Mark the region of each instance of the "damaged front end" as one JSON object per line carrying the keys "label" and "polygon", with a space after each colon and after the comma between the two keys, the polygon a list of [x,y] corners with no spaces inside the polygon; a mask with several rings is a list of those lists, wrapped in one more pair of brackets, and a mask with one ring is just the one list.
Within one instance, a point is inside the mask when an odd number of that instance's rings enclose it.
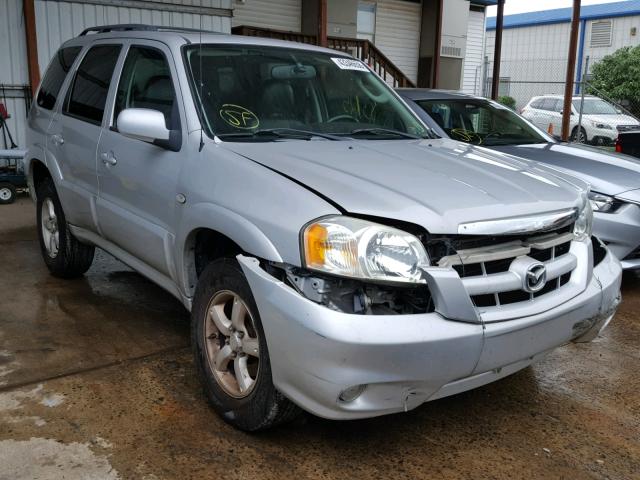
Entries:
{"label": "damaged front end", "polygon": [[310,271],[302,268],[270,264],[268,270],[272,275],[284,282],[306,298],[314,302],[336,311],[352,314],[374,315],[417,314],[433,312],[434,306],[428,286],[424,284],[402,285],[394,285],[341,278]]}

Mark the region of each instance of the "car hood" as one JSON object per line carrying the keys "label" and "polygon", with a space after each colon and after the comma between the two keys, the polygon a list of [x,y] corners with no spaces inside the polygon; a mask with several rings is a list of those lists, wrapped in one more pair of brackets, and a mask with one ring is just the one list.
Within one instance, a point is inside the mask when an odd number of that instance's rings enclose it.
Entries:
{"label": "car hood", "polygon": [[622,114],[618,115],[608,115],[588,114],[584,114],[583,118],[600,123],[616,126],[619,125],[638,125],[640,122],[631,116]]}
{"label": "car hood", "polygon": [[581,206],[580,191],[586,188],[586,184],[555,170],[508,155],[446,139],[429,140],[311,141],[280,141],[264,143],[221,143],[223,147],[288,177],[334,202],[347,212],[405,221],[420,225],[433,233],[457,233],[459,223],[534,214]]}
{"label": "car hood", "polygon": [[559,169],[582,180],[590,185],[592,190],[609,195],[617,195],[623,192],[640,188],[640,161],[630,156],[618,154],[612,154],[594,147],[556,143],[544,143],[544,144],[500,146],[492,147],[492,149],[502,152],[541,162]]}

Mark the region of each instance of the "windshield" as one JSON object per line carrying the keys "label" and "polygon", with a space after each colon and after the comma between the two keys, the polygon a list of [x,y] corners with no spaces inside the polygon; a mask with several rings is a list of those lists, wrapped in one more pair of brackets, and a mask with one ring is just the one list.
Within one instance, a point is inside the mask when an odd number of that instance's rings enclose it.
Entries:
{"label": "windshield", "polygon": [[428,133],[427,129],[380,78],[370,71],[362,62],[342,56],[338,51],[334,55],[295,49],[239,45],[193,45],[185,48],[185,56],[195,95],[199,97],[199,83],[202,82],[202,95],[199,107],[205,128],[211,136],[215,135],[224,140],[274,141],[283,138],[307,138],[316,134],[327,139],[340,139],[346,135],[363,139],[385,139],[424,138]]}
{"label": "windshield", "polygon": [[[605,115],[618,115],[619,113],[616,108],[612,105],[600,99],[584,99],[583,109],[582,113],[586,115],[594,114]],[[573,99],[573,106],[578,113],[580,109],[581,100],[577,99]]]}
{"label": "windshield", "polygon": [[445,100],[429,100],[417,101],[418,105],[453,139],[473,144],[489,146],[543,143],[547,143],[550,139],[545,138],[540,132],[511,110],[499,104],[479,99],[447,99]]}

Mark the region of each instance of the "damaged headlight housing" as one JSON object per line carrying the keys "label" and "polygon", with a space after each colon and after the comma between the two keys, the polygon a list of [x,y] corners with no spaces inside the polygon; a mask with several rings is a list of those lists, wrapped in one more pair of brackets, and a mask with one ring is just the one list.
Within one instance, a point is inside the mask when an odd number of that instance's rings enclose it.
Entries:
{"label": "damaged headlight housing", "polygon": [[585,195],[582,208],[574,225],[574,235],[577,240],[584,241],[590,238],[592,233],[593,213],[591,202],[588,195]]}
{"label": "damaged headlight housing", "polygon": [[421,268],[429,265],[429,259],[424,247],[417,237],[401,230],[360,219],[344,216],[333,216],[320,219],[306,226],[301,233],[305,266],[309,269],[346,277],[388,282],[423,283]]}

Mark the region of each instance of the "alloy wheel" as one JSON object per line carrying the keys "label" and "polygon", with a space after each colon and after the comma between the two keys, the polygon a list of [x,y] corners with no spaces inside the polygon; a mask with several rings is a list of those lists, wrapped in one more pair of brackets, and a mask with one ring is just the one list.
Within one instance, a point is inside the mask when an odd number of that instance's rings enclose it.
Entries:
{"label": "alloy wheel", "polygon": [[59,251],[59,235],[58,222],[53,201],[49,198],[45,198],[42,203],[41,210],[41,226],[43,241],[47,254],[52,258],[56,258]]}
{"label": "alloy wheel", "polygon": [[252,315],[244,300],[234,292],[228,290],[224,290],[216,293],[210,302],[206,312],[205,326],[203,330],[207,359],[211,371],[218,384],[226,393],[235,398],[244,398],[252,392],[257,380],[260,362],[259,357],[259,341]]}

